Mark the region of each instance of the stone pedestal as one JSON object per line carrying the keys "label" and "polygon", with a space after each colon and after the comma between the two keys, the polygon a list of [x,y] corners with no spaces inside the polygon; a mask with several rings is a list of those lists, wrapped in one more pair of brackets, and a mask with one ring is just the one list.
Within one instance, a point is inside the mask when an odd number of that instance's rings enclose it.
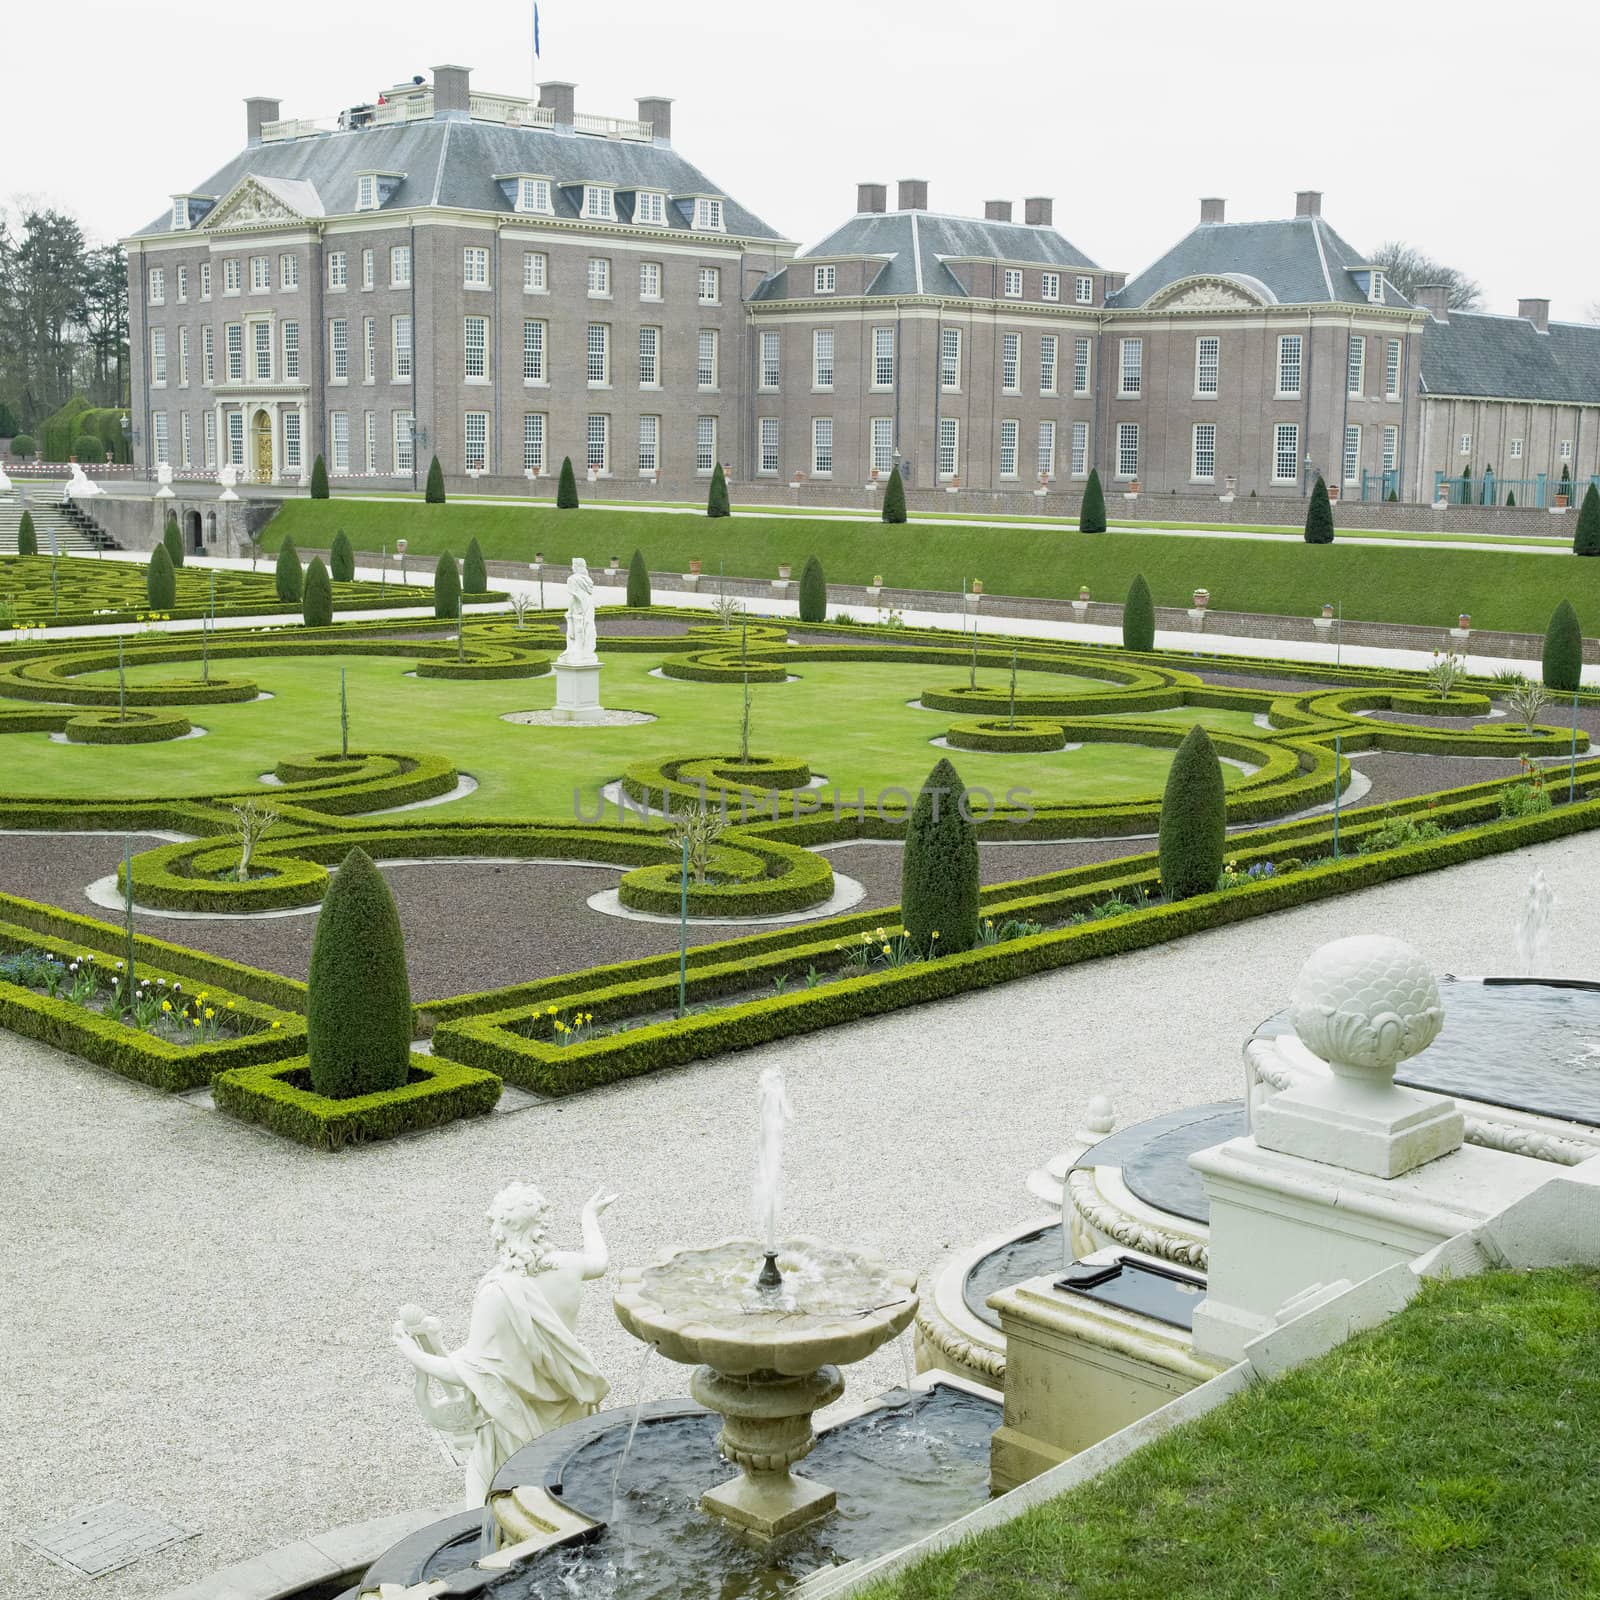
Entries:
{"label": "stone pedestal", "polygon": [[1451,1098],[1386,1084],[1381,1086],[1332,1074],[1302,1082],[1268,1100],[1255,1111],[1252,1125],[1260,1147],[1384,1179],[1392,1179],[1460,1148],[1464,1137],[1464,1118]]}
{"label": "stone pedestal", "polygon": [[604,717],[599,694],[600,662],[568,663],[557,659],[553,669],[556,681],[554,713],[557,720],[578,723],[598,722]]}

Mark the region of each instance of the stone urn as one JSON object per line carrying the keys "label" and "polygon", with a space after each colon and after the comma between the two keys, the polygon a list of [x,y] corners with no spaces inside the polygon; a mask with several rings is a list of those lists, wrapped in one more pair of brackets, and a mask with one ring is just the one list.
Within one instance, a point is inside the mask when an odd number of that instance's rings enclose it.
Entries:
{"label": "stone urn", "polygon": [[1090,601],[1091,595],[1088,585],[1082,585],[1079,589],[1077,597],[1078,601],[1086,604]]}
{"label": "stone urn", "polygon": [[701,574],[703,564],[701,559],[697,558],[692,558],[689,563],[689,570],[691,574],[696,575]]}
{"label": "stone urn", "polygon": [[1335,607],[1330,603],[1322,605],[1321,616],[1326,621],[1333,621],[1335,614]]}
{"label": "stone urn", "polygon": [[1210,594],[1207,588],[1198,588],[1193,591],[1192,603],[1195,609],[1204,610],[1209,604]]}
{"label": "stone urn", "polygon": [[780,580],[787,581],[791,578],[792,564],[780,564],[778,570],[778,575]]}

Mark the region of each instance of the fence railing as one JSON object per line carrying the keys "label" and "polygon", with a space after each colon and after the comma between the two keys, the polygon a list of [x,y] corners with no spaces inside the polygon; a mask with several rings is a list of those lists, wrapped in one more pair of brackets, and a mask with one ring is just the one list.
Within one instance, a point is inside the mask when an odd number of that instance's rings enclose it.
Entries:
{"label": "fence railing", "polygon": [[1399,470],[1395,469],[1373,472],[1363,469],[1361,476],[1359,499],[1363,502],[1376,501],[1388,501],[1392,493],[1399,498]]}
{"label": "fence railing", "polygon": [[1553,508],[1564,494],[1568,505],[1578,505],[1591,484],[1600,486],[1600,475],[1591,475],[1585,479],[1563,479],[1542,473],[1529,478],[1502,478],[1490,472],[1476,478],[1465,474],[1452,477],[1435,471],[1433,502],[1454,505],[1514,505],[1539,509]]}

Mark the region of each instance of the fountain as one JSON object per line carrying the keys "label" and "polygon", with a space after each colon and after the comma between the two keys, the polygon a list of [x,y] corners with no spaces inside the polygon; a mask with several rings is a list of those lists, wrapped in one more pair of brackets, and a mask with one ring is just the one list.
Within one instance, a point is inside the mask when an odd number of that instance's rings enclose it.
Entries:
{"label": "fountain", "polygon": [[1528,882],[1514,936],[1514,945],[1521,975],[1534,978],[1547,963],[1556,896],[1542,869],[1536,870]]}

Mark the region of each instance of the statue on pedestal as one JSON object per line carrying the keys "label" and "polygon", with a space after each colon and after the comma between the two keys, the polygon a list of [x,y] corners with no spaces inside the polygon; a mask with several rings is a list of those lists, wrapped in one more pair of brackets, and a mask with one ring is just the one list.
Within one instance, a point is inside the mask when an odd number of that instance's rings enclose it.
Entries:
{"label": "statue on pedestal", "polygon": [[596,645],[594,584],[588,571],[585,558],[575,556],[566,586],[568,602],[565,618],[567,648],[558,659],[559,663],[573,665],[591,665],[597,662]]}
{"label": "statue on pedestal", "polygon": [[[403,1307],[392,1332],[396,1346],[417,1370],[416,1400],[426,1420],[465,1451],[466,1491],[471,1504],[483,1504],[499,1468],[518,1450],[547,1431],[594,1413],[611,1387],[575,1334],[583,1281],[603,1276],[609,1261],[598,1218],[616,1197],[597,1190],[581,1211],[582,1248],[574,1252],[552,1250],[547,1240],[551,1206],[533,1185],[513,1182],[496,1196],[487,1214],[496,1258],[476,1291],[466,1343],[446,1353],[437,1339],[439,1323],[414,1306]],[[442,1385],[446,1398],[435,1398],[429,1386]]]}

